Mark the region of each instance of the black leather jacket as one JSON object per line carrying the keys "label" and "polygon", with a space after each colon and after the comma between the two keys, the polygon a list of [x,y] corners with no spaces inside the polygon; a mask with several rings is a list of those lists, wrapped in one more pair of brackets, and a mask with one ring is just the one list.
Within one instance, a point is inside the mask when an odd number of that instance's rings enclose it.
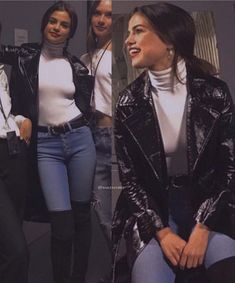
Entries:
{"label": "black leather jacket", "polygon": [[[10,85],[10,93],[11,93],[13,109],[12,110],[14,114],[20,114],[24,115],[32,120],[34,126],[36,126],[38,121],[38,69],[41,50],[41,45],[36,43],[31,43],[25,44],[19,47],[7,46],[2,45],[0,52],[0,61],[5,64],[8,64],[12,66]],[[94,81],[92,76],[88,75],[88,70],[80,60],[65,51],[65,56],[69,61],[71,65],[73,73],[73,78],[76,91],[74,96],[76,105],[85,116],[89,116],[90,110],[90,99]],[[36,130],[36,127],[32,128]]]}
{"label": "black leather jacket", "polygon": [[[145,72],[121,93],[116,106],[115,127],[114,126],[116,151],[119,167],[120,179],[123,187],[115,209],[112,233],[114,245],[115,257],[117,257],[118,243],[122,235],[126,238],[129,259],[132,263],[139,251],[155,234],[158,229],[168,226],[168,181],[166,163],[161,134],[151,95],[149,78]],[[232,100],[227,85],[222,81],[211,76],[193,75],[187,68],[187,89],[188,93],[186,130],[187,136],[188,173],[190,180],[191,198],[196,220],[206,225],[211,229],[235,237],[235,127],[235,120]]]}

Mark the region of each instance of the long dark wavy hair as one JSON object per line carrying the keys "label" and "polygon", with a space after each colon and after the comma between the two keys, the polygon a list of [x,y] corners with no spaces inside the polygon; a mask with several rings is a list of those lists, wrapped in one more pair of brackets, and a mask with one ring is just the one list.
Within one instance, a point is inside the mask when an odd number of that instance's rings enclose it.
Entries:
{"label": "long dark wavy hair", "polygon": [[43,35],[45,28],[48,23],[50,17],[53,12],[58,11],[65,11],[68,13],[71,20],[71,24],[70,29],[69,39],[71,39],[74,35],[76,31],[78,22],[77,15],[73,8],[66,2],[62,1],[57,1],[59,2],[55,2],[52,6],[50,6],[44,14],[41,23],[41,34]]}
{"label": "long dark wavy hair", "polygon": [[164,2],[160,2],[153,5],[146,5],[135,8],[131,14],[130,18],[136,13],[142,14],[150,23],[159,37],[164,43],[173,45],[174,50],[174,54],[172,67],[173,73],[177,78],[179,80],[177,73],[177,64],[179,57],[183,58],[188,66],[196,73],[205,74],[212,74],[216,69],[208,62],[204,60],[197,58],[194,54],[195,37],[196,31],[195,24],[193,19],[188,12],[181,8],[172,4]]}
{"label": "long dark wavy hair", "polygon": [[90,57],[91,57],[93,52],[94,52],[97,47],[97,41],[96,36],[92,28],[91,21],[94,14],[97,8],[101,1],[102,0],[95,0],[91,5],[91,7],[89,11],[88,20],[88,27],[87,44],[87,49],[89,56]]}

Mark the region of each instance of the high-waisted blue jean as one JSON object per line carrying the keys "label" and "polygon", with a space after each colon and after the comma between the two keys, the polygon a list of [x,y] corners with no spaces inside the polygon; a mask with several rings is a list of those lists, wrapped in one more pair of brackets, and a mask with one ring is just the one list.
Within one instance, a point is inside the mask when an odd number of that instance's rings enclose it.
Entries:
{"label": "high-waisted blue jean", "polygon": [[[153,238],[138,256],[134,264],[132,271],[132,283],[174,283],[175,277],[174,271],[166,261],[162,251],[157,241]],[[171,189],[169,195],[169,224],[172,230],[186,240],[195,224],[193,220],[193,213],[188,196],[188,188],[179,189]],[[215,263],[226,258],[233,257],[235,256],[235,240],[223,234],[211,232],[209,238],[208,245],[204,260],[205,267],[208,268]]]}
{"label": "high-waisted blue jean", "polygon": [[50,133],[38,132],[38,144],[37,148],[38,154],[38,165],[41,185],[46,202],[49,211],[64,211],[71,210],[71,201],[86,203],[90,201],[92,192],[92,186],[96,160],[96,153],[94,144],[90,129],[89,127],[85,126],[72,130],[64,134],[54,135]]}
{"label": "high-waisted blue jean", "polygon": [[95,209],[98,217],[99,223],[103,231],[106,238],[110,243],[111,223],[112,218],[111,197],[111,171],[112,163],[111,165],[112,146],[112,142],[111,137],[112,127],[95,127],[93,130],[93,135],[95,143],[97,157],[97,161],[94,180],[94,186],[93,197]]}

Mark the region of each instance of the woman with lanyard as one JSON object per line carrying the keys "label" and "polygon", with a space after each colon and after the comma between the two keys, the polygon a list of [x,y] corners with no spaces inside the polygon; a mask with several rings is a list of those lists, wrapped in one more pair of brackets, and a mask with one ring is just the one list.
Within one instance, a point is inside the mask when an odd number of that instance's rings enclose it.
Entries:
{"label": "woman with lanyard", "polygon": [[95,82],[93,94],[92,104],[94,112],[93,129],[92,129],[96,147],[97,160],[94,183],[93,190],[93,197],[94,205],[100,225],[104,233],[109,249],[112,247],[110,247],[111,211],[111,146],[112,108],[112,88],[111,84],[112,54],[111,32],[112,22],[112,8],[110,0],[103,0],[99,1],[94,1],[90,11],[88,40],[87,41],[88,53],[82,56],[81,59],[89,69],[90,73],[95,76]]}
{"label": "woman with lanyard", "polygon": [[[7,77],[5,73],[2,65],[0,65],[0,259],[0,282],[5,283],[28,283],[28,252],[27,245],[22,228],[22,223],[23,219],[26,195],[28,186],[27,163],[27,145],[30,142],[32,126],[30,120],[20,115],[14,116],[11,113],[11,102]],[[0,25],[0,33],[1,31],[1,23]]]}
{"label": "woman with lanyard", "polygon": [[[90,204],[95,164],[95,149],[90,129],[87,125],[87,121],[90,111],[90,92],[91,79],[86,68],[80,60],[68,53],[67,48],[69,41],[75,33],[77,25],[77,15],[68,3],[61,1],[54,3],[45,13],[41,22],[42,44],[26,44],[19,47],[1,46],[0,60],[13,66],[11,85],[16,110],[22,109],[28,117],[32,117],[33,127],[32,143],[37,159],[39,175],[43,192],[50,215],[51,227],[51,254],[54,282],[59,283],[73,282],[78,283],[84,283],[88,262],[91,234]],[[72,247],[74,252],[72,261]]]}

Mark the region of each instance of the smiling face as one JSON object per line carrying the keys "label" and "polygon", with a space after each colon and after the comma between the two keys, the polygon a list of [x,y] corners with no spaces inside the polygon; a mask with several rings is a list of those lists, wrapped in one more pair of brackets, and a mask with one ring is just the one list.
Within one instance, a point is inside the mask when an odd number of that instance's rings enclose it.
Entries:
{"label": "smiling face", "polygon": [[100,41],[104,44],[108,42],[111,38],[112,26],[112,9],[111,0],[101,0],[94,12],[91,19],[91,23],[92,29],[95,35],[98,39]]}
{"label": "smiling face", "polygon": [[172,65],[173,55],[169,50],[173,50],[172,45],[164,43],[156,33],[154,29],[146,17],[140,13],[135,13],[129,21],[128,30],[128,36],[125,42],[128,51],[132,62],[132,66],[136,68],[146,68],[157,71],[163,70],[168,68]]}
{"label": "smiling face", "polygon": [[64,42],[68,39],[70,35],[70,31],[71,21],[69,14],[65,11],[54,11],[51,15],[46,26],[44,30],[44,39],[45,39],[50,43],[55,44],[59,44]]}

